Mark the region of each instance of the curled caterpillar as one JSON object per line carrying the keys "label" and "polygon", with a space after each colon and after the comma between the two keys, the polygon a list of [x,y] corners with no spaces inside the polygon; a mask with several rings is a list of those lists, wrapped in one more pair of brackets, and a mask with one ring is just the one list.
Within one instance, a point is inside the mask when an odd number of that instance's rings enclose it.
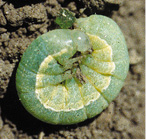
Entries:
{"label": "curled caterpillar", "polygon": [[69,29],[58,29],[50,31],[47,33],[40,36],[32,42],[23,55],[18,67],[16,77],[16,86],[20,100],[26,109],[35,117],[45,122],[52,124],[60,124],[65,125],[78,123],[95,116],[103,111],[108,106],[111,101],[113,101],[120,91],[126,78],[129,67],[129,58],[126,43],[123,35],[117,24],[111,19],[107,17],[99,15],[93,15],[89,17],[76,19],[76,29],[71,30]]}

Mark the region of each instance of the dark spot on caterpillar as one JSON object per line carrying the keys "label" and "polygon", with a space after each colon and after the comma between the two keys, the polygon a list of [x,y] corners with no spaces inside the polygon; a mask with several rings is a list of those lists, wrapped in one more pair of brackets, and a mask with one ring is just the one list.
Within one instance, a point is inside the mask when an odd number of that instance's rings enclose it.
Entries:
{"label": "dark spot on caterpillar", "polygon": [[61,65],[62,66],[64,65],[60,64],[57,60],[57,64]]}
{"label": "dark spot on caterpillar", "polygon": [[78,80],[79,80],[81,84],[83,84],[87,81],[85,81],[85,77],[82,73],[80,69],[81,68],[77,68],[76,73],[76,75],[75,75]]}
{"label": "dark spot on caterpillar", "polygon": [[77,51],[73,56],[72,58],[77,58],[75,57],[81,56],[81,52]]}

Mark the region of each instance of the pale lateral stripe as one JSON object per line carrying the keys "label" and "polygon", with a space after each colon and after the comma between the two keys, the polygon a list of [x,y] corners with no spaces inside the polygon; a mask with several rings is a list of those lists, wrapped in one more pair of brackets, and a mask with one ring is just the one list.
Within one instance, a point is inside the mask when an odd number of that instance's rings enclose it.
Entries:
{"label": "pale lateral stripe", "polygon": [[115,68],[115,63],[113,61],[113,68],[111,72],[111,74],[113,74],[115,70],[116,66]]}
{"label": "pale lateral stripe", "polygon": [[59,52],[52,55],[54,57],[60,56],[68,51],[66,48],[64,49],[63,49]]}
{"label": "pale lateral stripe", "polygon": [[[110,46],[105,40],[100,38],[100,37],[96,35],[92,35],[88,33],[87,34],[92,41],[93,39],[98,41],[103,48],[105,48]],[[99,49],[103,49],[100,47],[99,45]],[[103,46],[104,46],[105,47],[103,47]]]}
{"label": "pale lateral stripe", "polygon": [[111,46],[108,46],[108,49],[110,49],[111,54],[110,52],[110,56],[111,62],[113,60],[112,56],[113,54]]}
{"label": "pale lateral stripe", "polygon": [[82,106],[77,109],[71,108],[73,109],[62,109],[58,110],[53,108],[49,106],[44,105],[41,101],[42,106],[43,104],[45,108],[48,109],[53,110],[51,111],[59,112],[64,111],[65,112],[76,111],[80,109],[83,109],[85,107],[83,106]]}
{"label": "pale lateral stripe", "polygon": [[87,106],[90,104],[90,103],[95,101],[98,100],[101,95],[99,94],[98,94],[95,99],[93,99],[89,101],[84,105]]}
{"label": "pale lateral stripe", "polygon": [[106,90],[109,86],[111,81],[111,76],[109,76],[108,83],[101,91],[102,92]]}
{"label": "pale lateral stripe", "polygon": [[39,74],[39,72],[36,76],[36,83],[35,90],[37,90],[37,88],[42,86],[43,85],[42,80],[42,78],[45,76],[43,74]]}
{"label": "pale lateral stripe", "polygon": [[62,54],[67,52],[67,49],[62,49],[61,51],[52,55],[48,55],[41,64],[38,71],[38,75],[43,69],[47,68],[48,64],[54,59],[54,57],[62,55]]}
{"label": "pale lateral stripe", "polygon": [[42,70],[47,68],[49,62],[50,63],[54,58],[50,55],[48,55],[41,64],[39,68],[38,73],[39,74]]}

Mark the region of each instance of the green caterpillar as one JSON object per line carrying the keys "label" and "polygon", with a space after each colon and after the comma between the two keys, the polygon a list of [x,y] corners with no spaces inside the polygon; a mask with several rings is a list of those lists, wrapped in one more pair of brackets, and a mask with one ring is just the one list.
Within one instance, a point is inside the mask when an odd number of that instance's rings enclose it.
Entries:
{"label": "green caterpillar", "polygon": [[16,77],[16,86],[20,100],[26,109],[35,117],[45,122],[52,124],[60,124],[65,125],[78,123],[95,116],[103,111],[109,104],[109,103],[115,99],[122,87],[129,68],[129,58],[126,43],[123,35],[117,24],[111,19],[107,17],[99,15],[93,15],[89,17],[76,19],[76,29],[72,30],[68,29],[56,29],[40,36],[28,47],[23,55],[18,67]]}

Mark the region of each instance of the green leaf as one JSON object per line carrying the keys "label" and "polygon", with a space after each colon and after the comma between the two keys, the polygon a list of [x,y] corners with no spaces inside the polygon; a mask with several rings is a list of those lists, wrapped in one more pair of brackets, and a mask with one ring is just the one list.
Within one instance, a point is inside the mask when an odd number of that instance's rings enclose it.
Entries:
{"label": "green leaf", "polygon": [[72,12],[69,11],[65,9],[61,9],[59,16],[55,19],[55,22],[63,29],[67,29],[71,27],[75,21],[76,19]]}

